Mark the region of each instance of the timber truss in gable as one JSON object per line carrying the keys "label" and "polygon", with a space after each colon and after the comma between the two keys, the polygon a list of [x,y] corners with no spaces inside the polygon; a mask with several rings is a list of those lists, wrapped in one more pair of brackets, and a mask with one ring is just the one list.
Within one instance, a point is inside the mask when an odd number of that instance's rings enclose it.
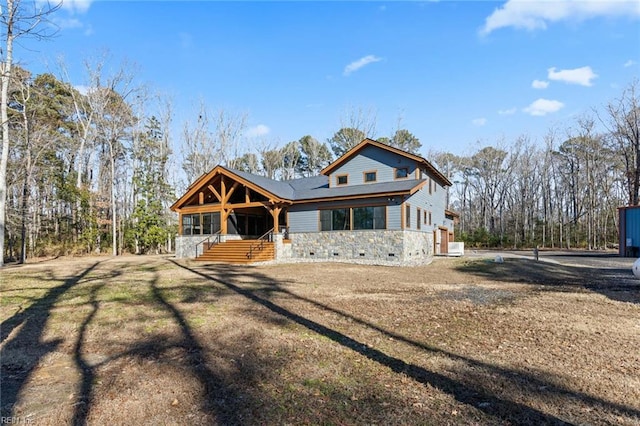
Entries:
{"label": "timber truss in gable", "polygon": [[249,181],[221,166],[216,166],[213,170],[202,176],[192,184],[185,194],[170,207],[181,216],[178,223],[182,224],[182,215],[189,214],[220,212],[220,234],[227,235],[227,220],[231,213],[235,211],[263,208],[270,214],[273,220],[273,227],[276,233],[279,228],[279,217],[284,208],[291,204],[290,200],[284,199]]}

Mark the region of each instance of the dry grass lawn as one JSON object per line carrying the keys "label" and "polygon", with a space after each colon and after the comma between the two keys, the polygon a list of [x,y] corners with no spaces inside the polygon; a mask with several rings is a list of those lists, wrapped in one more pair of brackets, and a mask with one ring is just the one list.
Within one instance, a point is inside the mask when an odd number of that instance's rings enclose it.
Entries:
{"label": "dry grass lawn", "polygon": [[503,264],[467,259],[437,259],[429,266],[408,268],[330,264],[302,264],[243,267],[179,261],[166,257],[126,257],[118,258],[69,258],[6,268],[1,271],[1,404],[3,421],[29,421],[33,424],[203,424],[379,424],[607,424],[640,425],[640,287],[629,273],[557,265],[523,259],[507,259]]}

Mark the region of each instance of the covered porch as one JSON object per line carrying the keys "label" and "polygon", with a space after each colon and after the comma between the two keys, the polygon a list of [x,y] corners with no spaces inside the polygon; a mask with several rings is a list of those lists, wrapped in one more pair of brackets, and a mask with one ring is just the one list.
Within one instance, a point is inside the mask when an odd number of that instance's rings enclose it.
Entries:
{"label": "covered porch", "polygon": [[257,240],[262,239],[272,241],[272,236],[286,234],[287,226],[287,207],[292,203],[243,178],[239,175],[223,167],[218,166],[192,184],[184,195],[170,208],[179,214],[179,225],[176,247],[180,246],[179,257],[199,257],[215,243],[222,243],[233,240]]}

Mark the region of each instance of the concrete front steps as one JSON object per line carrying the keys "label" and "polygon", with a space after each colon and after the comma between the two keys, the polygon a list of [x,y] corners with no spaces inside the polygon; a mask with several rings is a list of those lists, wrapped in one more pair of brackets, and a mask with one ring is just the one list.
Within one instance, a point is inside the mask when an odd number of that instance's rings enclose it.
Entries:
{"label": "concrete front steps", "polygon": [[[265,261],[274,260],[275,256],[275,248],[273,242],[263,242],[263,248],[261,251],[258,247],[261,241],[257,240],[232,240],[222,243],[216,244],[195,259],[201,261],[216,262],[238,264],[244,264]],[[253,246],[253,254],[251,260],[248,256],[251,246]]]}

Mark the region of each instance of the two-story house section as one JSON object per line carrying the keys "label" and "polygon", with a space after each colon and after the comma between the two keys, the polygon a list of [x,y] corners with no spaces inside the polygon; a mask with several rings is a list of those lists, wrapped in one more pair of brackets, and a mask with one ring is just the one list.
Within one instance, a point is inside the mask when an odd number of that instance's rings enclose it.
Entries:
{"label": "two-story house section", "polygon": [[[203,232],[217,233],[218,251],[223,250],[222,244],[232,239],[254,240],[265,231],[274,245],[274,257],[283,260],[287,258],[385,263],[428,263],[434,254],[446,254],[448,241],[453,241],[453,220],[456,214],[446,210],[446,188],[451,185],[450,181],[424,158],[366,138],[323,170],[319,176],[280,182],[219,166],[193,184],[185,195],[171,207],[180,214],[181,228],[177,243],[179,256],[193,257],[211,249],[210,242],[198,252],[198,247],[192,247],[208,235]],[[204,216],[217,213],[216,220],[208,219],[207,224],[220,223],[219,230],[214,230],[212,225],[198,227],[200,234],[194,236],[194,228],[187,229],[193,222],[204,223]]]}

